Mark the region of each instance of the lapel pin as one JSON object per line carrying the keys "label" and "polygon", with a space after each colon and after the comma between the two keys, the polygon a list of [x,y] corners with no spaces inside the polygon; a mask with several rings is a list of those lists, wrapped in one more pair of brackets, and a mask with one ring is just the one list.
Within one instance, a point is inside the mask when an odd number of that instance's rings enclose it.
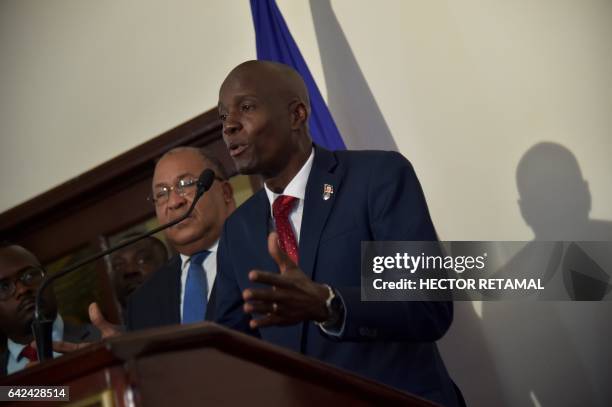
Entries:
{"label": "lapel pin", "polygon": [[323,194],[322,196],[323,200],[329,200],[333,194],[334,193],[333,186],[329,184],[324,184],[323,189]]}

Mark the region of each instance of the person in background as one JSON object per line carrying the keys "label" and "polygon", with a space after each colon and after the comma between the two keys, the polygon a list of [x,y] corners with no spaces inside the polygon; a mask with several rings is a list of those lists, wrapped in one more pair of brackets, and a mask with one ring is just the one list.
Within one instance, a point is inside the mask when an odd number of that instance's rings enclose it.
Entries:
{"label": "person in background", "polygon": [[[150,236],[124,248],[112,254],[110,259],[111,267],[111,277],[117,298],[121,306],[124,313],[127,305],[127,298],[131,294],[149,278],[151,274],[163,266],[168,261],[168,252],[163,242],[155,237]],[[120,242],[128,240],[137,236],[137,233],[131,233],[122,237]]]}
{"label": "person in background", "polygon": [[167,242],[177,253],[160,269],[128,298],[127,305],[126,322],[128,330],[142,329],[174,324],[199,322],[211,318],[212,307],[207,306],[213,295],[217,268],[216,255],[219,237],[225,220],[235,209],[235,202],[232,187],[221,164],[214,158],[201,149],[190,147],[177,147],[165,153],[156,164],[153,177],[151,200],[154,204],[158,223],[163,224],[170,222],[184,215],[191,205],[196,191],[196,182],[201,173],[208,168],[214,170],[215,178],[211,187],[197,203],[191,215],[180,223],[164,231]]}
{"label": "person in background", "polygon": [[[30,364],[37,362],[38,358],[36,350],[32,345],[33,337],[31,325],[34,317],[35,295],[38,288],[45,275],[45,271],[36,257],[26,249],[20,246],[5,243],[0,246],[0,330],[6,338],[6,349],[0,356],[0,375],[10,374],[21,370]],[[48,289],[43,292],[42,314],[54,321],[52,334],[54,341],[68,341],[76,343],[93,342],[100,338],[101,332],[90,325],[73,325],[64,320],[58,312],[55,298],[52,289]],[[101,317],[100,310],[95,306],[90,306],[89,312],[91,320],[95,322]],[[53,356],[60,356],[56,352]]]}
{"label": "person in background", "polygon": [[[200,198],[190,216],[178,224],[164,231],[166,241],[178,253],[171,258],[128,297],[124,320],[127,330],[131,331],[176,324],[188,324],[212,319],[213,306],[208,307],[208,303],[213,301],[215,294],[215,281],[217,272],[216,253],[220,234],[225,220],[235,209],[233,189],[221,164],[204,150],[192,147],[177,147],[164,154],[156,164],[152,182],[152,190],[149,200],[154,204],[158,223],[166,224],[184,215],[192,204],[195,195],[197,179],[205,169],[213,169],[215,178],[209,190]],[[120,335],[124,328],[110,323],[98,313],[92,322],[103,332],[102,338]],[[83,344],[66,341],[55,341],[54,350],[65,353],[82,348]],[[94,302],[90,307],[98,308]]]}

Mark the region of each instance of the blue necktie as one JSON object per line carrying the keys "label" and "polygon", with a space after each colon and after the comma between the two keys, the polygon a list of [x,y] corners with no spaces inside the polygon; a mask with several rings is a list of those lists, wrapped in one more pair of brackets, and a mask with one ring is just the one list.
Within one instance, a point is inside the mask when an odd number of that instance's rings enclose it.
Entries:
{"label": "blue necktie", "polygon": [[183,318],[182,323],[185,324],[203,321],[205,319],[207,300],[207,279],[202,264],[206,258],[211,252],[206,250],[196,253],[190,257],[188,271],[185,288],[185,292],[183,306]]}

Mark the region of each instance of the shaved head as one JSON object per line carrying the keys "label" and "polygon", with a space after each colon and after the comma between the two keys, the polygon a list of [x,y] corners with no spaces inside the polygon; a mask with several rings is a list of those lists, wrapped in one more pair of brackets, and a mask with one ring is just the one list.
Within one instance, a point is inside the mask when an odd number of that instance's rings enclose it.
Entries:
{"label": "shaved head", "polygon": [[249,60],[237,66],[228,74],[221,87],[221,93],[226,85],[233,82],[240,82],[246,80],[253,80],[259,83],[270,91],[282,96],[286,100],[292,100],[297,99],[305,105],[310,115],[310,102],[307,87],[301,75],[294,69],[287,65],[271,61]]}
{"label": "shaved head", "polygon": [[[13,258],[20,257],[27,260],[31,265],[41,266],[39,261],[34,254],[24,247],[18,245],[10,244],[6,244],[0,248],[0,260],[4,260],[6,258]],[[3,269],[0,269],[0,275],[2,275]]]}
{"label": "shaved head", "polygon": [[214,171],[216,176],[225,180],[230,179],[227,172],[218,158],[205,149],[191,146],[180,146],[171,149],[165,153],[158,159],[158,163],[164,159],[168,156],[178,153],[186,152],[192,152],[200,156],[204,163]]}

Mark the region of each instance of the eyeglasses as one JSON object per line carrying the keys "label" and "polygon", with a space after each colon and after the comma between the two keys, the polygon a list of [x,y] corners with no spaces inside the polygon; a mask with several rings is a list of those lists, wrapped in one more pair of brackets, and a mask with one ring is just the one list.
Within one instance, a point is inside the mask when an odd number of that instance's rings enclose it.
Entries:
{"label": "eyeglasses", "polygon": [[[186,177],[178,180],[173,186],[165,185],[159,185],[155,187],[151,195],[146,199],[157,206],[163,206],[168,202],[171,192],[174,191],[181,197],[188,198],[193,198],[197,189],[198,178]],[[221,181],[225,180],[215,175],[215,179]]]}
{"label": "eyeglasses", "polygon": [[31,267],[22,271],[18,277],[14,278],[7,278],[0,281],[0,301],[6,300],[12,297],[16,291],[16,282],[18,281],[27,287],[35,287],[41,282],[46,272],[41,267]]}

